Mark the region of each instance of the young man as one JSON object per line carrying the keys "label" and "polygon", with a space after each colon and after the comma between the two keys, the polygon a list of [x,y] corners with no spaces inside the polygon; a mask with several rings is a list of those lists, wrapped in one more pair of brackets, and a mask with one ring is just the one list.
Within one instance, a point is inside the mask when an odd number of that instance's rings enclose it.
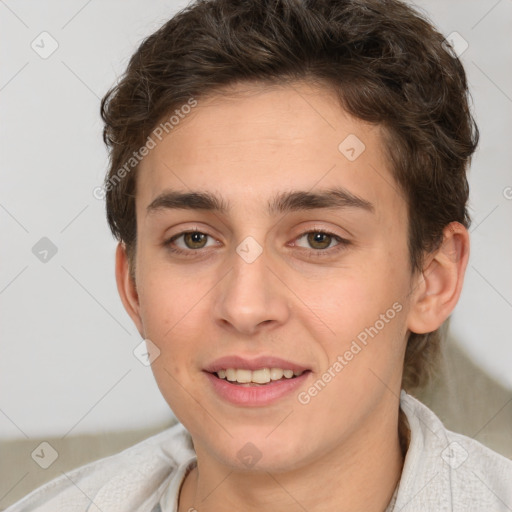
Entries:
{"label": "young man", "polygon": [[466,171],[479,136],[468,107],[466,78],[462,66],[432,26],[399,1],[358,0],[274,1],[211,0],[193,3],[141,44],[121,82],[102,100],[105,139],[111,150],[110,169],[104,186],[109,224],[118,241],[116,274],[121,300],[147,344],[154,374],[162,394],[181,423],[121,453],[85,466],[37,490],[9,510],[190,511],[372,511],[512,511],[512,462],[469,438],[445,430],[437,416],[406,392],[424,384],[437,359],[441,327],[459,300],[469,253]]}

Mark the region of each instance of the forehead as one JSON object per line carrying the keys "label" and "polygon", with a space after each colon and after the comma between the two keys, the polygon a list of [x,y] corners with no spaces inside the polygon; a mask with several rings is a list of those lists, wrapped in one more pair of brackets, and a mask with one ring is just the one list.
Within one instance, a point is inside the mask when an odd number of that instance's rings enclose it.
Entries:
{"label": "forehead", "polygon": [[304,83],[290,85],[272,86],[240,85],[199,99],[197,106],[162,138],[140,164],[137,181],[137,210],[142,213],[163,190],[194,191],[213,191],[227,200],[229,208],[241,208],[264,212],[268,211],[269,199],[284,191],[313,191],[341,186],[353,194],[375,204],[378,217],[386,210],[391,215],[403,216],[404,202],[390,170],[381,128],[354,118],[344,111],[332,90]]}

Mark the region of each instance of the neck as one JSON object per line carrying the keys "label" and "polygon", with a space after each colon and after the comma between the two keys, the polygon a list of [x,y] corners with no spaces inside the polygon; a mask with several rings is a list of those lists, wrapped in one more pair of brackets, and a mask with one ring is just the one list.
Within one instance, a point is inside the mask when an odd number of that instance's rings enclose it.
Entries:
{"label": "neck", "polygon": [[209,457],[200,447],[196,447],[198,464],[186,478],[181,490],[178,511],[183,512],[194,510],[200,512],[226,512],[231,510],[285,512],[304,510],[311,512],[382,512],[388,505],[401,475],[407,441],[402,435],[407,433],[407,424],[405,416],[397,414],[389,418],[389,403],[385,416],[389,419],[383,422],[380,415],[374,416],[375,420],[359,427],[355,433],[342,444],[295,470],[286,472],[250,471],[242,472],[227,466],[219,466],[218,461]]}

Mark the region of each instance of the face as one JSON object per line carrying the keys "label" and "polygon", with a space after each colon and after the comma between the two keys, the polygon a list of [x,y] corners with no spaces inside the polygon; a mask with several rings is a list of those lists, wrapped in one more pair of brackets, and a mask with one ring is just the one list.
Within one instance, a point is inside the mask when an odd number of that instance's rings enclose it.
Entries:
{"label": "face", "polygon": [[[142,336],[158,347],[160,354],[151,365],[159,388],[175,414],[192,435],[198,456],[231,467],[280,471],[299,467],[369,439],[382,429],[398,401],[408,323],[408,294],[412,287],[407,242],[407,207],[387,164],[381,130],[344,114],[331,91],[298,83],[292,87],[247,87],[236,95],[216,95],[201,100],[191,113],[151,150],[139,167],[136,197],[137,223],[136,289],[131,314]],[[202,194],[180,202],[180,194]]]}

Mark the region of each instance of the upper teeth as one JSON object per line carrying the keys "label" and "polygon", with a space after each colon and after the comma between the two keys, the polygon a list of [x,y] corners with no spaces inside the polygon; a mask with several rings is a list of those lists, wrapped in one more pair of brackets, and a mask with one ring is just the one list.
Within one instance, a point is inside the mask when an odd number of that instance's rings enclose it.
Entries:
{"label": "upper teeth", "polygon": [[264,384],[269,382],[272,380],[280,380],[283,376],[286,378],[290,378],[301,375],[304,371],[294,371],[290,369],[285,370],[278,368],[264,368],[253,371],[246,369],[236,369],[231,368],[224,370],[220,370],[216,372],[219,378],[226,379],[231,382],[248,383],[252,382],[260,384]]}

